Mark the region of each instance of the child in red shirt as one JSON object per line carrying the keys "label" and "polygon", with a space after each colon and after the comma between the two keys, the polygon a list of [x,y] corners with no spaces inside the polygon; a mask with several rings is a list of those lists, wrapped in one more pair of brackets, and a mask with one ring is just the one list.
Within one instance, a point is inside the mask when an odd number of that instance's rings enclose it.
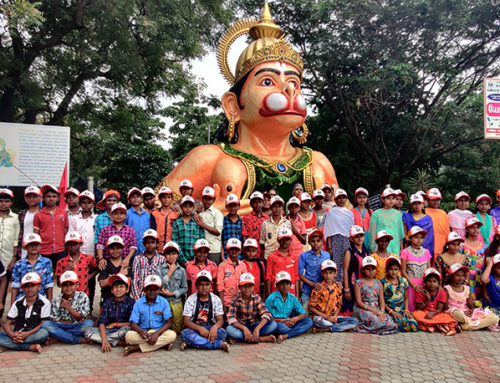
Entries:
{"label": "child in red shirt", "polygon": [[253,238],[249,238],[244,242],[243,249],[243,253],[244,259],[243,261],[246,266],[247,272],[251,273],[255,279],[255,286],[254,293],[262,297],[266,296],[265,295],[265,266],[264,261],[258,258],[259,245],[257,241]]}
{"label": "child in red shirt", "polygon": [[198,239],[194,245],[194,251],[195,259],[186,263],[185,265],[185,269],[188,282],[188,291],[187,296],[189,296],[197,291],[196,284],[196,277],[201,270],[208,270],[213,277],[212,282],[212,287],[211,292],[216,291],[217,283],[216,285],[217,269],[217,265],[212,261],[208,259],[208,257],[210,250],[210,243],[205,239]]}

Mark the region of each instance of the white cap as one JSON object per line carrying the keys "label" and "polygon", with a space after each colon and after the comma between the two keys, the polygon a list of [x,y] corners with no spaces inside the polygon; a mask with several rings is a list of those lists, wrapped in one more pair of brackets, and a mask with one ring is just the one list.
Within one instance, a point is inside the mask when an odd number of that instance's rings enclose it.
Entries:
{"label": "white cap", "polygon": [[490,196],[486,194],[482,194],[478,196],[475,201],[476,204],[483,200],[487,200],[491,205],[492,201],[492,200]]}
{"label": "white cap", "polygon": [[498,254],[496,254],[493,258],[493,265],[495,265],[499,263],[500,263],[500,253]]}
{"label": "white cap", "polygon": [[66,271],[60,276],[59,281],[61,285],[66,282],[78,283],[78,278],[77,274],[73,271]]}
{"label": "white cap", "polygon": [[495,229],[495,233],[496,235],[500,235],[500,224],[499,222]]}
{"label": "white cap", "polygon": [[314,189],[313,195],[313,199],[317,197],[321,197],[324,198],[325,196],[324,191],[320,189],[316,189],[315,191]]}
{"label": "white cap", "polygon": [[122,238],[118,235],[113,235],[107,240],[106,247],[108,247],[113,244],[118,244],[124,247],[124,242]]}
{"label": "white cap", "polygon": [[410,204],[415,203],[424,203],[424,199],[421,194],[415,193],[410,196]]}
{"label": "white cap", "polygon": [[164,254],[166,250],[171,249],[175,249],[179,254],[180,252],[180,247],[177,243],[173,241],[170,241],[166,243],[163,248],[163,252]]}
{"label": "white cap", "polygon": [[42,280],[40,275],[36,272],[28,272],[22,277],[21,282],[21,287],[28,283],[35,284],[41,284]]}
{"label": "white cap", "polygon": [[451,265],[449,269],[448,274],[450,276],[454,274],[460,270],[464,271],[466,274],[467,276],[469,272],[469,268],[466,266],[459,263],[454,263],[456,264]]}
{"label": "white cap", "polygon": [[181,206],[186,203],[192,203],[193,205],[195,204],[195,200],[191,196],[187,195],[185,196],[181,199],[180,206],[181,204]]}
{"label": "white cap", "polygon": [[362,234],[364,235],[365,233],[363,228],[357,225],[352,225],[349,231],[349,233],[351,238],[356,236]]}
{"label": "white cap", "polygon": [[197,273],[195,279],[195,283],[201,278],[205,278],[212,282],[213,278],[211,272],[207,270],[201,270],[201,271]]}
{"label": "white cap", "polygon": [[230,238],[226,243],[226,250],[228,250],[232,248],[236,248],[240,250],[241,250],[241,242],[239,239],[235,238]]}
{"label": "white cap", "polygon": [[278,235],[278,240],[282,239],[283,238],[292,238],[293,236],[293,235],[292,231],[288,228],[283,228],[285,229],[279,230]]}
{"label": "white cap", "polygon": [[401,262],[399,258],[395,256],[391,255],[386,259],[386,260],[385,264],[387,268],[387,265],[391,262],[397,262],[401,267]]}
{"label": "white cap", "polygon": [[457,241],[464,242],[464,240],[457,232],[453,231],[452,231],[448,234],[446,243],[451,243],[449,242]]}
{"label": "white cap", "polygon": [[128,192],[127,195],[127,199],[131,197],[130,196],[134,193],[139,194],[141,197],[142,195],[142,191],[136,187],[132,187]]}
{"label": "white cap", "polygon": [[79,198],[80,200],[84,198],[88,198],[89,199],[93,202],[95,202],[95,195],[91,192],[87,190],[84,191],[79,194]]}
{"label": "white cap", "polygon": [[325,259],[321,264],[321,271],[326,270],[324,269],[332,268],[336,270],[337,270],[337,266],[335,262],[329,259]]}
{"label": "white cap", "polygon": [[420,227],[420,226],[414,225],[408,232],[408,237],[411,237],[417,234],[422,233],[424,236],[427,235],[427,231]]}
{"label": "white cap", "polygon": [[272,197],[270,203],[271,206],[276,203],[279,202],[284,205],[284,201],[280,196],[276,195],[277,196]]}
{"label": "white cap", "polygon": [[233,193],[231,193],[227,195],[225,202],[226,205],[232,204],[236,204],[240,203],[239,199],[237,195]]}
{"label": "white cap", "polygon": [[251,238],[247,238],[244,243],[242,248],[251,247],[259,249],[259,245],[255,239]]}
{"label": "white cap", "polygon": [[425,278],[429,276],[430,275],[434,275],[438,277],[438,279],[441,279],[441,275],[438,270],[435,270],[437,269],[431,267],[431,268],[426,269],[423,274],[423,278]]}
{"label": "white cap", "polygon": [[288,200],[287,205],[288,206],[292,205],[290,204],[295,204],[299,206],[300,206],[300,201],[297,197],[293,196],[295,197],[292,197]]}
{"label": "white cap", "polygon": [[173,194],[173,193],[171,188],[167,186],[164,186],[159,189],[158,197],[159,196],[163,194]]}
{"label": "white cap", "polygon": [[212,198],[215,198],[215,192],[214,188],[213,188],[209,186],[205,186],[202,192],[202,197],[204,196]]}
{"label": "white cap", "polygon": [[23,247],[24,247],[31,243],[36,243],[41,244],[42,242],[40,235],[33,233],[29,233],[25,235],[23,239]]}
{"label": "white cap", "polygon": [[362,187],[358,187],[355,191],[355,196],[357,196],[359,194],[366,194],[364,195],[369,196],[368,190]]}
{"label": "white cap", "polygon": [[64,193],[64,197],[65,197],[69,194],[73,194],[78,197],[80,194],[80,193],[76,188],[72,187],[70,188]]}
{"label": "white cap", "polygon": [[395,189],[394,191],[397,196],[402,196],[400,197],[406,198],[406,194],[400,189]]}
{"label": "white cap", "polygon": [[286,281],[287,281],[291,283],[292,281],[291,275],[288,272],[284,271],[279,271],[276,275],[275,282],[276,286],[279,282]]}
{"label": "white cap", "polygon": [[301,201],[305,201],[307,200],[311,201],[312,199],[309,193],[305,192],[301,193],[300,199]]}
{"label": "white cap", "polygon": [[391,188],[387,188],[385,189],[384,189],[381,195],[382,198],[389,197],[387,196],[394,195],[394,196],[396,195],[395,191]]}
{"label": "white cap", "polygon": [[472,199],[471,198],[466,192],[462,191],[461,191],[455,195],[454,200],[456,201],[461,198],[466,198],[468,200]]}
{"label": "white cap", "polygon": [[254,276],[250,273],[246,272],[247,273],[243,273],[240,277],[239,285],[254,284],[255,284],[255,280]]}
{"label": "white cap", "polygon": [[466,222],[465,227],[467,228],[474,225],[475,224],[479,224],[480,227],[484,225],[483,224],[478,218],[474,217],[469,217],[471,218],[466,219]]}
{"label": "white cap", "polygon": [[145,278],[143,286],[143,290],[147,288],[149,286],[156,286],[160,288],[162,287],[162,282],[161,278],[157,275],[149,275]]}
{"label": "white cap", "polygon": [[41,190],[42,194],[45,194],[46,191],[50,190],[56,193],[59,193],[58,188],[50,184],[46,184],[41,187]]}
{"label": "white cap", "polygon": [[111,213],[112,213],[117,210],[122,210],[126,212],[127,210],[126,206],[123,203],[119,202],[115,204],[111,207]]}
{"label": "white cap", "polygon": [[0,195],[6,195],[10,197],[11,199],[14,198],[14,194],[10,189],[4,188],[0,188]]}
{"label": "white cap", "polygon": [[153,189],[150,187],[144,187],[141,191],[141,192],[143,196],[147,194],[153,195],[154,196],[155,194],[154,189]]}
{"label": "white cap", "polygon": [[385,230],[381,230],[377,232],[375,240],[378,240],[382,238],[387,237],[391,240],[393,239],[393,237],[390,233]]}
{"label": "white cap", "polygon": [[84,242],[80,233],[76,231],[69,231],[65,236],[65,244],[69,242],[75,242],[79,243]]}
{"label": "white cap", "polygon": [[432,188],[428,190],[427,194],[427,198],[431,200],[434,199],[442,199],[442,195],[439,189],[437,188]]}
{"label": "white cap", "polygon": [[254,199],[262,199],[263,201],[264,197],[262,193],[258,191],[254,191],[250,196],[250,201]]}
{"label": "white cap", "polygon": [[24,191],[24,195],[31,194],[41,195],[42,194],[40,189],[38,187],[34,186],[28,186]]}
{"label": "white cap", "polygon": [[179,189],[183,187],[193,188],[193,185],[191,181],[187,179],[184,179],[180,182]]}
{"label": "white cap", "polygon": [[142,238],[143,240],[148,237],[154,238],[154,239],[158,240],[159,238],[157,231],[153,229],[147,229],[143,234]]}
{"label": "white cap", "polygon": [[322,185],[321,190],[328,189],[333,190],[333,187],[331,185],[327,184],[323,184],[323,187]]}
{"label": "white cap", "polygon": [[209,242],[205,239],[201,238],[203,239],[197,239],[194,245],[193,249],[196,250],[203,248],[208,248],[206,249],[210,250],[210,246]]}
{"label": "white cap", "polygon": [[369,256],[367,256],[362,259],[362,268],[369,266],[372,266],[377,267],[377,262],[374,257]]}
{"label": "white cap", "polygon": [[109,286],[112,286],[114,282],[118,281],[122,281],[124,283],[128,286],[130,286],[130,281],[127,276],[124,275],[120,273],[116,273],[118,274],[111,275],[107,280]]}

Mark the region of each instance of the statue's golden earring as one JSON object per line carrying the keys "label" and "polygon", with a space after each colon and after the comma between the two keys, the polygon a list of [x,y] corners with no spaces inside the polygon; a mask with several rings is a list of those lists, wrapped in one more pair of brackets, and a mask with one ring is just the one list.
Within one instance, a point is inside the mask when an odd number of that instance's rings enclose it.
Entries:
{"label": "statue's golden earring", "polygon": [[298,141],[298,143],[302,145],[306,143],[309,131],[307,126],[304,122],[301,127],[302,129],[302,134],[299,136],[297,132],[298,129],[297,129],[292,132],[292,136]]}
{"label": "statue's golden earring", "polygon": [[235,121],[234,116],[230,116],[232,117],[230,118],[227,130],[228,142],[230,143],[232,139],[234,136],[235,125]]}

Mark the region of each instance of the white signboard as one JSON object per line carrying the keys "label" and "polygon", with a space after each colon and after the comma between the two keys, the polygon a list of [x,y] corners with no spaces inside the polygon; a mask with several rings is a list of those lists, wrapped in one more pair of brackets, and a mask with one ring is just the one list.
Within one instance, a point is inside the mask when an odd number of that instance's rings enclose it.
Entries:
{"label": "white signboard", "polygon": [[69,170],[70,138],[70,128],[57,126],[0,123],[0,186],[22,186],[51,184],[55,186],[59,186],[66,162]]}
{"label": "white signboard", "polygon": [[486,139],[500,139],[500,79],[489,78],[485,78],[484,83],[484,133]]}

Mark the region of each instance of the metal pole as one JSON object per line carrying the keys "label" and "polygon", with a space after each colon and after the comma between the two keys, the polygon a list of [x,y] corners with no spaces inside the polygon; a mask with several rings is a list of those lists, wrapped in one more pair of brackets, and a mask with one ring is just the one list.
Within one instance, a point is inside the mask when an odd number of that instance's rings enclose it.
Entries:
{"label": "metal pole", "polygon": [[210,130],[211,132],[210,128],[210,125],[208,125],[208,132],[207,143],[210,144]]}

